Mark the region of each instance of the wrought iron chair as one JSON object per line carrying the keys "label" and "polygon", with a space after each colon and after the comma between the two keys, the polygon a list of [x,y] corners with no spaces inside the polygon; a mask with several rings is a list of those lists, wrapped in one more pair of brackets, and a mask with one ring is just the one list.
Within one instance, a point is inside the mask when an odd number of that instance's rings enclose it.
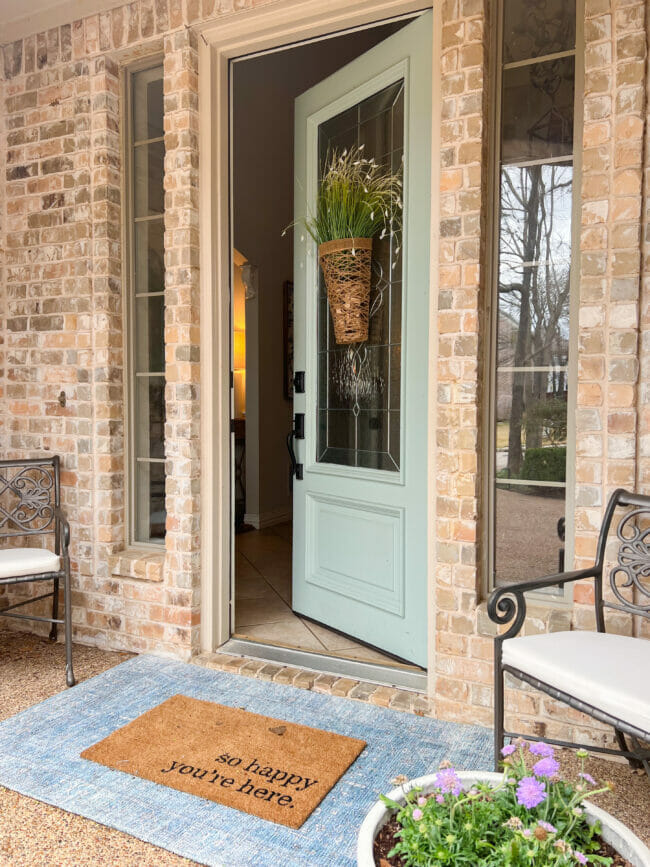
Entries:
{"label": "wrought iron chair", "polygon": [[[0,461],[0,540],[49,535],[54,535],[54,551],[41,547],[0,547],[0,588],[30,582],[53,581],[53,589],[49,592],[0,608],[0,616],[51,623],[49,638],[56,641],[58,624],[65,624],[66,680],[68,687],[75,684],[72,659],[70,577],[69,543],[71,530],[60,505],[60,462],[59,455],[41,459]],[[14,609],[52,597],[52,617],[15,613]],[[59,583],[62,579],[64,583],[64,620],[58,619]]]}
{"label": "wrought iron chair", "polygon": [[[504,730],[504,676],[505,672],[568,705],[614,727],[619,750],[544,738],[546,742],[561,746],[582,747],[592,751],[625,756],[633,767],[644,768],[650,777],[650,749],[644,744],[650,744],[650,693],[647,687],[647,673],[650,669],[650,641],[641,638],[606,633],[605,608],[650,619],[650,497],[617,489],[609,500],[599,534],[596,562],[587,569],[560,573],[500,588],[493,592],[488,602],[488,613],[493,622],[510,627],[495,639],[495,764],[497,768],[505,738],[519,737],[518,733]],[[581,630],[517,637],[526,619],[526,593],[590,578],[594,581],[596,632]],[[606,564],[606,550],[613,522],[622,509],[622,514],[616,525],[617,558],[609,573],[610,594],[606,600],[603,594],[603,574]],[[525,734],[528,740],[542,740]]]}

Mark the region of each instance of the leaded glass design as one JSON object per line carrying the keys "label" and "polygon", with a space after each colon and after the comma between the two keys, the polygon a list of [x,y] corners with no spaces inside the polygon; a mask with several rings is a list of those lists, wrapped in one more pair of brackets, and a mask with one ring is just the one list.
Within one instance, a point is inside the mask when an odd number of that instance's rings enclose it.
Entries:
{"label": "leaded glass design", "polygon": [[133,486],[133,542],[163,542],[165,533],[165,484],[164,461],[165,388],[164,317],[164,201],[163,74],[162,65],[135,72],[131,77],[131,107],[130,140],[132,169],[131,186],[132,219],[131,228],[132,367],[134,380],[131,390],[132,412]]}
{"label": "leaded glass design", "polygon": [[557,570],[563,545],[558,536],[558,523],[565,515],[569,383],[568,370],[569,359],[573,177],[573,130],[575,70],[575,5],[557,0],[503,0],[504,27],[501,116],[500,190],[494,393],[494,577],[497,584]]}
{"label": "leaded glass design", "polygon": [[[318,462],[398,472],[400,465],[401,346],[402,338],[402,283],[401,236],[397,233],[392,237],[374,240],[369,332],[368,342],[345,346],[336,344],[323,277],[319,270],[318,333],[318,415],[317,458]],[[404,80],[399,80],[320,125],[318,142],[321,171],[333,151],[363,144],[366,157],[376,159],[378,163],[399,170],[403,160],[404,123]]]}

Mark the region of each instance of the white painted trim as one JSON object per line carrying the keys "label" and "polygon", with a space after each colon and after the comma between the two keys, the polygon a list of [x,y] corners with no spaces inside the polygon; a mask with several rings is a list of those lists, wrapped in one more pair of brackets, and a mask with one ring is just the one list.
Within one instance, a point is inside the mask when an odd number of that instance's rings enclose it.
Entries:
{"label": "white painted trim", "polygon": [[[230,553],[229,370],[229,271],[230,267],[229,186],[229,59],[360,27],[376,25],[387,19],[421,11],[433,4],[419,0],[329,0],[326,7],[321,0],[281,0],[275,3],[229,14],[199,27],[199,88],[201,323],[201,372],[202,394],[201,433],[202,448],[201,603],[201,649],[209,652],[229,640]],[[435,547],[435,467],[430,464],[428,493],[429,631],[429,671],[434,672],[435,634],[434,581]],[[438,189],[440,153],[439,119],[440,115],[439,71],[441,55],[441,6],[437,2],[434,13],[433,96],[434,136],[432,150],[432,192]],[[431,297],[437,296],[437,272],[437,197],[433,192],[432,199]],[[429,429],[430,456],[435,455],[435,380],[430,388]],[[430,364],[435,368],[435,351],[430,347]]]}
{"label": "white painted trim", "polygon": [[252,526],[257,529],[264,529],[284,523],[292,519],[292,511],[289,507],[285,507],[271,510],[257,514],[253,513],[246,513],[244,516],[244,523]]}

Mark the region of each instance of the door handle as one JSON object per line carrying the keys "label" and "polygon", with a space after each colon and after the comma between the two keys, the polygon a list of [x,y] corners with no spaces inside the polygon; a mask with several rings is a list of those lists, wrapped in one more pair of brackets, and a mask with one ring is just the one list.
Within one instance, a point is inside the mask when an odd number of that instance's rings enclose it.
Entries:
{"label": "door handle", "polygon": [[294,448],[294,439],[304,439],[304,413],[297,413],[294,418],[294,423],[286,439],[287,447],[291,462],[291,476],[299,480],[303,480],[303,465],[297,461]]}

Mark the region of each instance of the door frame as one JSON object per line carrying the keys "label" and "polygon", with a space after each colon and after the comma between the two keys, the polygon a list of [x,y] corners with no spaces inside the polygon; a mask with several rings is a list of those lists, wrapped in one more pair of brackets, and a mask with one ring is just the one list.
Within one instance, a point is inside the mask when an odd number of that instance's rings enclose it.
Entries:
{"label": "door frame", "polygon": [[[322,0],[285,0],[231,13],[197,27],[199,55],[199,219],[200,241],[201,387],[201,651],[212,652],[230,639],[231,560],[230,375],[230,299],[232,271],[231,240],[230,90],[229,61],[243,55],[264,52],[296,43],[368,26],[431,8],[431,0],[330,0],[324,10]],[[436,468],[435,427],[437,376],[437,345],[431,329],[428,354],[428,384],[427,435],[428,449],[427,518],[428,694],[435,694],[435,488]],[[442,15],[440,2],[433,3],[432,126],[432,192],[439,190],[441,97],[440,87]],[[430,260],[430,323],[437,319],[439,227],[438,196],[432,194]]]}

